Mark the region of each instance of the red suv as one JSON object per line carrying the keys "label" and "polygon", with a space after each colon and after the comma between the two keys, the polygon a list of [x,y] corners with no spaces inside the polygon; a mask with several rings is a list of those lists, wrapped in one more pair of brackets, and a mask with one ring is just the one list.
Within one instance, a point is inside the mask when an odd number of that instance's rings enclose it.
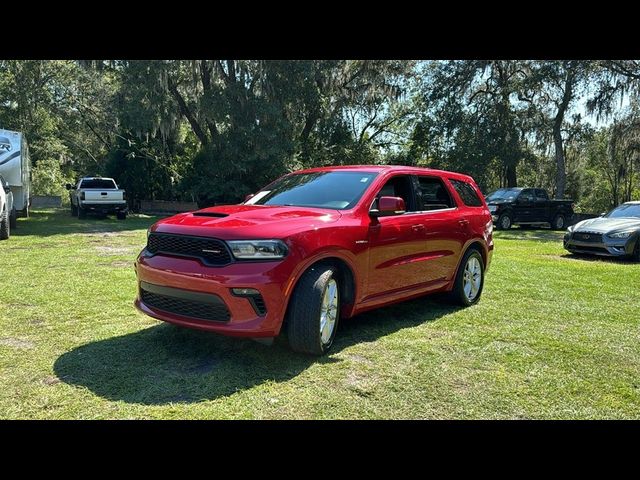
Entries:
{"label": "red suv", "polygon": [[471,305],[479,301],[493,249],[491,214],[475,182],[469,176],[444,171],[398,166],[345,166],[308,169],[283,176],[239,205],[213,207],[157,221],[149,230],[147,244],[136,261],[138,285],[137,309],[152,317],[186,327],[230,335],[265,339],[276,337],[284,326],[293,350],[323,355],[332,345],[339,319],[428,293],[447,291],[461,305]]}

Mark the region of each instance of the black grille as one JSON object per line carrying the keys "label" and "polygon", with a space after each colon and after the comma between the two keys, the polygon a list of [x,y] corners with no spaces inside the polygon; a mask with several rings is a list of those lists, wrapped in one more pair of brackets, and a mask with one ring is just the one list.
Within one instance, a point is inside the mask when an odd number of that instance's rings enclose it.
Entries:
{"label": "black grille", "polygon": [[575,232],[572,238],[578,241],[592,243],[602,243],[602,233],[579,232]]}
{"label": "black grille", "polygon": [[[218,304],[212,303],[207,303],[179,298],[175,297],[151,292],[141,287],[140,294],[142,302],[151,308],[183,316],[204,320],[226,322],[230,320],[230,314],[225,304],[220,300]],[[212,295],[212,297],[220,298]]]}
{"label": "black grille", "polygon": [[211,238],[159,233],[150,233],[147,244],[147,251],[153,254],[163,253],[167,254],[198,258],[208,265],[214,265],[218,266],[230,264],[232,259],[230,254],[224,242]]}
{"label": "black grille", "polygon": [[607,249],[606,248],[589,246],[573,245],[568,245],[567,249],[571,250],[584,251],[594,252],[598,252],[607,254],[609,253]]}

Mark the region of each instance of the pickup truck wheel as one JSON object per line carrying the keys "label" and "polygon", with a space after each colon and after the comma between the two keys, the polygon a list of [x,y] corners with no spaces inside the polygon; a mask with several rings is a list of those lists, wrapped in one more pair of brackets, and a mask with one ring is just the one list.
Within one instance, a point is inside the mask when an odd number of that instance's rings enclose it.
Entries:
{"label": "pickup truck wheel", "polygon": [[554,217],[554,218],[552,222],[552,228],[555,230],[562,230],[565,228],[566,222],[565,216],[563,214],[559,214]]}
{"label": "pickup truck wheel", "polygon": [[508,214],[502,214],[498,219],[497,224],[497,228],[501,230],[507,230],[511,228],[512,224],[512,219],[510,215]]}
{"label": "pickup truck wheel", "polygon": [[10,236],[10,223],[8,213],[6,209],[5,209],[0,220],[0,240],[4,240],[9,238]]}
{"label": "pickup truck wheel", "polygon": [[15,208],[12,208],[9,218],[10,229],[16,229],[17,225],[17,210],[16,212]]}
{"label": "pickup truck wheel", "polygon": [[294,291],[288,311],[287,326],[287,333],[290,346],[294,351],[316,355],[321,355],[327,352],[332,344],[336,333],[340,311],[340,298],[339,285],[333,268],[328,266],[315,266],[303,274]]}
{"label": "pickup truck wheel", "polygon": [[451,299],[456,303],[465,306],[473,305],[479,301],[482,291],[484,283],[484,272],[485,268],[482,256],[476,249],[470,249],[465,253],[454,281],[454,286],[451,295]]}
{"label": "pickup truck wheel", "polygon": [[120,220],[125,220],[127,216],[128,215],[124,212],[117,212],[116,215],[117,219]]}
{"label": "pickup truck wheel", "polygon": [[86,210],[80,206],[78,205],[76,209],[77,209],[78,217],[79,219],[83,219],[86,218]]}

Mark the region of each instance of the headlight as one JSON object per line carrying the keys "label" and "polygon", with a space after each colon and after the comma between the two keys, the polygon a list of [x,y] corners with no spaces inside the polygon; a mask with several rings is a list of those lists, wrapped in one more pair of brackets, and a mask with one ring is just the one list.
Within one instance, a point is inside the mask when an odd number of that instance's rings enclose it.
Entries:
{"label": "headlight", "polygon": [[610,238],[623,239],[627,238],[632,235],[635,231],[622,231],[624,232],[619,232],[609,233],[606,235]]}
{"label": "headlight", "polygon": [[254,259],[258,260],[265,259],[279,259],[285,257],[288,252],[286,245],[280,240],[244,240],[240,241],[227,241],[233,255],[238,259]]}

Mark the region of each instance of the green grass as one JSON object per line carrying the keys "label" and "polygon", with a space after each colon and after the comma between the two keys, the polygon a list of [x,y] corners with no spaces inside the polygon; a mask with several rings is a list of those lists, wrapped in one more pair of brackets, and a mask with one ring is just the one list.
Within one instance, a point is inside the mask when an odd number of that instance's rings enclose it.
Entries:
{"label": "green grass", "polygon": [[10,240],[0,242],[0,418],[100,418],[242,418],[246,419],[297,418],[640,418],[640,264],[573,258],[563,252],[560,233],[541,230],[497,232],[494,258],[479,305],[461,310],[433,298],[425,298],[374,311],[342,323],[331,355],[320,359],[292,353],[281,340],[271,346],[174,327],[139,314],[132,305],[135,294],[134,258],[144,244],[146,228],[156,219],[132,216],[125,221],[89,218],[80,222],[61,210],[36,211],[30,219],[21,219]]}

